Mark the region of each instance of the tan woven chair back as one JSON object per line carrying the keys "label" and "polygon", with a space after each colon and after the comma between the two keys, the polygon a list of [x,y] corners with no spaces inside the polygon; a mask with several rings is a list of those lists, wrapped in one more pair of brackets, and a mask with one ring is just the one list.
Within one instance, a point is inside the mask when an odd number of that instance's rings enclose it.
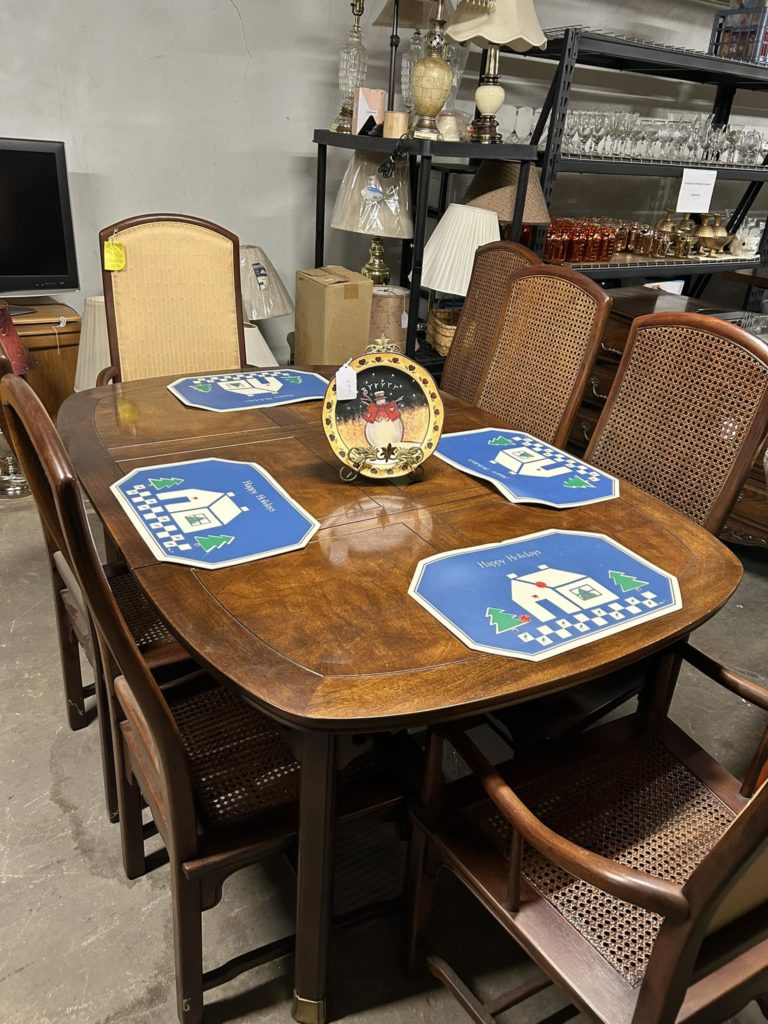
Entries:
{"label": "tan woven chair back", "polygon": [[599,286],[584,276],[564,268],[540,266],[519,272],[509,282],[495,339],[482,374],[475,403],[513,428],[524,430],[545,441],[561,446],[566,443],[612,307],[612,300]]}
{"label": "tan woven chair back", "polygon": [[496,335],[500,315],[511,277],[519,271],[543,262],[531,251],[520,244],[502,241],[492,243],[477,249],[469,288],[459,322],[450,348],[441,379],[441,388],[467,402],[475,403],[483,371],[487,363],[490,350]]}
{"label": "tan woven chair back", "polygon": [[235,369],[245,365],[243,319],[239,266],[239,243],[236,236],[215,224],[178,215],[160,214],[133,218],[107,227],[100,232],[102,255],[105,241],[116,241],[125,247],[125,268],[118,271],[103,270],[104,289],[111,359],[120,380],[127,381],[166,375]]}
{"label": "tan woven chair back", "polygon": [[682,313],[649,315],[634,321],[613,387],[585,456],[589,462],[630,482],[675,507],[714,533],[725,521],[768,429],[768,346],[753,335],[733,325],[711,317]]}

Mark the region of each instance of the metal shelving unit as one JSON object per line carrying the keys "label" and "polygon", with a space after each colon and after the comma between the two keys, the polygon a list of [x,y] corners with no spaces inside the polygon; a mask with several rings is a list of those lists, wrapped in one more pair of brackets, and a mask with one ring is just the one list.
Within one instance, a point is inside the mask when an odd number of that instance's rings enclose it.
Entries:
{"label": "metal shelving unit", "polygon": [[[315,264],[318,268],[324,264],[327,190],[327,147],[349,151],[362,150],[381,153],[383,158],[398,146],[410,157],[414,215],[414,240],[403,242],[401,263],[400,284],[410,289],[409,319],[406,340],[406,353],[413,358],[415,354],[421,292],[421,280],[427,218],[430,213],[429,202],[430,183],[434,158],[480,160],[491,156],[495,159],[521,163],[520,185],[512,228],[512,237],[519,239],[528,175],[537,158],[537,147],[533,145],[496,145],[491,147],[476,143],[456,143],[411,139],[394,140],[377,137],[342,135],[326,130],[315,130],[314,141],[318,148],[317,171]],[[426,365],[433,362],[438,369],[439,360],[424,359],[420,350],[420,361]],[[444,198],[441,194],[440,204],[444,206]]]}
{"label": "metal shelving unit", "polygon": [[[548,203],[552,200],[558,173],[600,174],[681,177],[685,166],[716,168],[721,179],[749,182],[748,187],[728,223],[728,230],[735,233],[749,212],[768,177],[768,165],[751,167],[694,162],[690,164],[563,155],[561,147],[575,69],[580,66],[627,72],[715,86],[713,109],[715,124],[727,124],[737,89],[768,92],[768,66],[721,57],[682,47],[676,47],[594,30],[580,25],[549,31],[547,49],[527,51],[526,58],[557,62],[557,67],[531,141],[537,146],[549,121],[547,144],[539,157],[543,190]],[[643,276],[695,275],[689,287],[689,294],[700,296],[712,273],[768,264],[768,231],[767,227],[760,244],[758,260],[677,261],[615,262],[599,265],[576,265],[576,269],[600,278]],[[537,250],[543,248],[543,231],[537,234]],[[761,296],[755,294],[751,305],[756,305]]]}

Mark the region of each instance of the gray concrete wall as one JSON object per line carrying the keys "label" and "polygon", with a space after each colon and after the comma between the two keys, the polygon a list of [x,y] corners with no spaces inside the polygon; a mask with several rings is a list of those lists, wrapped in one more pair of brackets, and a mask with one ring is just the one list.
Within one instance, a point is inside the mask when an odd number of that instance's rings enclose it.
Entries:
{"label": "gray concrete wall", "polygon": [[[101,292],[96,236],[101,226],[130,214],[154,210],[185,211],[216,220],[238,233],[242,240],[263,245],[292,290],[294,269],[312,264],[314,222],[314,127],[327,125],[337,109],[336,71],[338,50],[351,19],[347,0],[4,0],[0,7],[0,37],[3,41],[0,65],[0,135],[64,140],[67,146],[82,290],[67,300],[80,309],[84,296]],[[537,8],[544,26],[578,23],[609,27],[705,49],[716,5],[707,0],[648,0],[643,4],[538,0]],[[624,76],[625,103],[647,112],[675,109],[705,109],[709,90]],[[601,213],[608,203],[621,213],[662,208],[668,193],[627,180],[601,183]],[[507,63],[509,102],[541,102],[553,65],[511,59]],[[368,85],[386,85],[389,32],[369,27],[384,1],[369,0],[365,17],[371,58]],[[611,103],[616,76],[599,72],[579,76],[576,98],[582,105]],[[357,265],[363,261],[365,240],[332,232],[327,258]],[[571,181],[558,195],[558,210],[590,212],[583,182]],[[334,153],[329,170],[329,192],[340,179],[346,159]],[[472,105],[471,69],[462,94],[465,105]],[[286,334],[287,319],[266,328]],[[758,99],[738,111],[753,116]]]}

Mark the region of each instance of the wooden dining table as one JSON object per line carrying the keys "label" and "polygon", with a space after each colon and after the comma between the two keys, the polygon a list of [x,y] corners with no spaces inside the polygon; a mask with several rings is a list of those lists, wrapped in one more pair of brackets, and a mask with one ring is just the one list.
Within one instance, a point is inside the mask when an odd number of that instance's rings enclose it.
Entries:
{"label": "wooden dining table", "polygon": [[[106,531],[152,603],[190,653],[217,678],[274,719],[300,732],[302,756],[294,1018],[314,1024],[326,1020],[327,954],[331,908],[337,753],[342,733],[388,731],[440,723],[499,709],[578,685],[664,651],[711,616],[728,600],[742,577],[741,563],[715,537],[664,503],[623,481],[618,499],[561,511],[541,506],[512,504],[491,486],[432,457],[425,465],[423,480],[343,482],[322,428],[320,401],[220,414],[183,405],[167,390],[168,378],[120,384],[75,394],[64,403],[57,422],[76,472]],[[683,605],[679,610],[540,662],[524,661],[471,650],[407,594],[418,561],[435,553],[519,537],[549,528],[601,532],[678,578]],[[109,489],[111,484],[137,467],[210,457],[253,462],[267,470],[321,525],[305,549],[214,571],[157,561]],[[445,393],[445,432],[485,427],[513,428]]]}

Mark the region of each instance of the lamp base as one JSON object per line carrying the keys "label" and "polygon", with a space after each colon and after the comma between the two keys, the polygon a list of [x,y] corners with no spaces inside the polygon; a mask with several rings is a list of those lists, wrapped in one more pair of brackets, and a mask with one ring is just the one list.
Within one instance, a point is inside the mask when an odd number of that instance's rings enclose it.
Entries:
{"label": "lamp base", "polygon": [[407,134],[412,138],[429,140],[433,141],[443,141],[443,136],[437,125],[436,118],[426,115],[419,115]]}
{"label": "lamp base", "polygon": [[353,112],[351,107],[343,106],[332,125],[330,127],[330,131],[342,134],[352,134],[352,120]]}
{"label": "lamp base", "polygon": [[390,283],[391,271],[385,261],[385,250],[381,237],[373,237],[371,244],[368,262],[361,269],[361,273],[375,284],[382,285]]}
{"label": "lamp base", "polygon": [[14,455],[9,453],[4,456],[0,455],[0,499],[22,498],[31,494],[31,490]]}
{"label": "lamp base", "polygon": [[499,123],[493,115],[481,115],[472,122],[468,129],[468,135],[472,142],[484,144],[500,144],[503,140],[502,134],[498,131]]}

